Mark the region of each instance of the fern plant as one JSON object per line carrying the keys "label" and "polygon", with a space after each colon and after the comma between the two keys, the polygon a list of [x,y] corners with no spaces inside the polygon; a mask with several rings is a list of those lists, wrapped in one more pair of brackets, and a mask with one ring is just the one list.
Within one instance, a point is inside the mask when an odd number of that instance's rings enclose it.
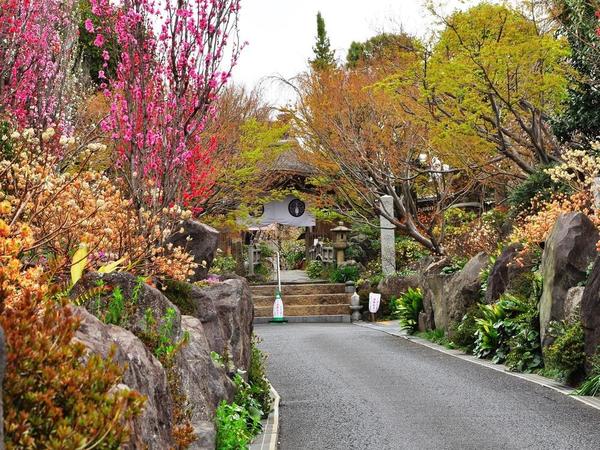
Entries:
{"label": "fern plant", "polygon": [[396,307],[395,314],[399,319],[400,327],[404,330],[411,334],[413,334],[417,329],[419,313],[423,310],[423,294],[419,288],[415,289],[409,288],[407,292],[401,295],[399,299],[395,302]]}

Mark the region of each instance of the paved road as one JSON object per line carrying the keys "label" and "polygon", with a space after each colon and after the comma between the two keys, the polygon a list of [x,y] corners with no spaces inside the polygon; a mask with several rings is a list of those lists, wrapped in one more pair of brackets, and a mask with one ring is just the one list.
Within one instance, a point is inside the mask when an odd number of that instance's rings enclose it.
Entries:
{"label": "paved road", "polygon": [[297,324],[279,325],[269,324],[255,327],[257,334],[263,338],[262,348],[269,353],[269,377],[282,398],[281,415],[281,450],[363,449],[600,449],[600,412],[563,395],[523,380],[458,359],[396,337],[358,326],[337,324]]}

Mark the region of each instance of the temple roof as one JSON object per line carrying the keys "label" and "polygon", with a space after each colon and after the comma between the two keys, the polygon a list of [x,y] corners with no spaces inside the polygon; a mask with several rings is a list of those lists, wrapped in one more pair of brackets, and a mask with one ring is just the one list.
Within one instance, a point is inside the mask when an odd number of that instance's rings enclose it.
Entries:
{"label": "temple roof", "polygon": [[297,149],[292,148],[285,151],[279,155],[273,163],[267,170],[269,171],[287,173],[294,175],[314,176],[317,172],[316,169],[309,164],[303,161],[299,158]]}

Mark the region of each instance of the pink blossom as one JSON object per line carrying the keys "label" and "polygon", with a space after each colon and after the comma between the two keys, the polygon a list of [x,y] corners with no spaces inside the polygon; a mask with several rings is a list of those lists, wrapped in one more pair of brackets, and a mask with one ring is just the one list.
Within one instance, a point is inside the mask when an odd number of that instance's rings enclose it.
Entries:
{"label": "pink blossom", "polygon": [[84,23],[85,29],[90,33],[94,33],[94,27],[93,23],[90,19],[86,19]]}
{"label": "pink blossom", "polygon": [[94,41],[94,45],[98,47],[102,47],[104,44],[104,38],[102,34],[97,34],[95,39]]}

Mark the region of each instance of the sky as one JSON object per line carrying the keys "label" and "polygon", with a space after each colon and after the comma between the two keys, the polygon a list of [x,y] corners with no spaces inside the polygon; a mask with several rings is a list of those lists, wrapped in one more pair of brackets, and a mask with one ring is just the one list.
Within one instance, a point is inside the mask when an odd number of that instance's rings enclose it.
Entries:
{"label": "sky", "polygon": [[[281,83],[270,80],[270,77],[282,76],[288,80],[306,69],[316,37],[316,15],[319,10],[324,17],[328,34],[337,59],[341,61],[345,60],[346,52],[352,41],[363,41],[383,31],[392,32],[402,29],[408,33],[423,37],[432,26],[433,22],[423,5],[423,0],[243,0],[240,16],[240,38],[248,42],[233,73],[233,81],[251,88],[260,83],[268,100],[278,106],[286,105],[293,97],[293,93],[283,87]],[[461,0],[445,0],[444,9],[457,7]]]}

